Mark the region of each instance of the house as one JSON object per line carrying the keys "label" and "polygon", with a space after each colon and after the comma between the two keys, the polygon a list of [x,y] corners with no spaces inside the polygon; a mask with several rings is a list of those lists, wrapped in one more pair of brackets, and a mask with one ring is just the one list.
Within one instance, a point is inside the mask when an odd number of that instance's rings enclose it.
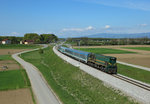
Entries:
{"label": "house", "polygon": [[23,40],[25,41],[20,41],[20,44],[34,44],[34,40]]}
{"label": "house", "polygon": [[3,41],[2,39],[2,44],[11,44],[11,40],[5,39]]}
{"label": "house", "polygon": [[20,41],[20,44],[24,44],[23,41]]}

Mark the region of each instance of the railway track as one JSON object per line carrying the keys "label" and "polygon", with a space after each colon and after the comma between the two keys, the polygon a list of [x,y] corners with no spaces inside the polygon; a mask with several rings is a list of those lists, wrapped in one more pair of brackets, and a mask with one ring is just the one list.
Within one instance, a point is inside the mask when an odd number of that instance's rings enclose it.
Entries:
{"label": "railway track", "polygon": [[[112,74],[112,76],[124,81],[125,81],[139,87],[144,89],[148,91],[150,91],[150,85],[147,85],[140,82],[133,80],[135,79],[128,78],[124,76],[117,74]],[[97,68],[93,66],[86,64],[88,63],[80,62],[82,63],[89,66],[94,68],[98,70],[103,72],[104,71],[100,70]],[[63,54],[78,61],[80,60],[78,60],[63,53],[61,54]],[[108,74],[107,72],[106,74]]]}
{"label": "railway track", "polygon": [[111,75],[117,78],[125,81],[139,87],[144,89],[148,91],[150,91],[150,86],[147,85],[140,82],[134,80],[121,75],[117,74],[115,75]]}

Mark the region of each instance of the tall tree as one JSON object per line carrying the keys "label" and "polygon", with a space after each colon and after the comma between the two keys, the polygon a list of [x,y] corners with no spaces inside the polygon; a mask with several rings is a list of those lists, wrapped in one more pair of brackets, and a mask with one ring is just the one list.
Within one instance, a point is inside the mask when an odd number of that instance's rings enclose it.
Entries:
{"label": "tall tree", "polygon": [[24,40],[32,40],[36,43],[38,43],[40,38],[38,34],[36,33],[26,33],[24,36]]}
{"label": "tall tree", "polygon": [[43,43],[47,43],[56,42],[58,39],[56,35],[52,34],[41,34],[40,37],[40,41]]}

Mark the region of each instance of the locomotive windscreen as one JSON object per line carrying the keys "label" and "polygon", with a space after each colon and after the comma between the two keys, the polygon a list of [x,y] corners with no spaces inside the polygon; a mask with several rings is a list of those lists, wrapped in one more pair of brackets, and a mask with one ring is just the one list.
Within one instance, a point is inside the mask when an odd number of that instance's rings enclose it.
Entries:
{"label": "locomotive windscreen", "polygon": [[116,58],[112,57],[110,60],[111,63],[114,64],[116,63]]}

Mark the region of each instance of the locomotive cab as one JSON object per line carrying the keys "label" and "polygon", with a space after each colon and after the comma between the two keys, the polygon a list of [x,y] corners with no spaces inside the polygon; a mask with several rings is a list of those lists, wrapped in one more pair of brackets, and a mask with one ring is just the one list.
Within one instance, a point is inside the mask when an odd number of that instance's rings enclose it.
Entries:
{"label": "locomotive cab", "polygon": [[116,63],[116,58],[115,57],[111,57],[110,60],[110,62],[112,65]]}
{"label": "locomotive cab", "polygon": [[107,68],[108,72],[108,73],[115,74],[117,73],[117,67],[116,58],[114,57],[110,57],[109,64]]}

